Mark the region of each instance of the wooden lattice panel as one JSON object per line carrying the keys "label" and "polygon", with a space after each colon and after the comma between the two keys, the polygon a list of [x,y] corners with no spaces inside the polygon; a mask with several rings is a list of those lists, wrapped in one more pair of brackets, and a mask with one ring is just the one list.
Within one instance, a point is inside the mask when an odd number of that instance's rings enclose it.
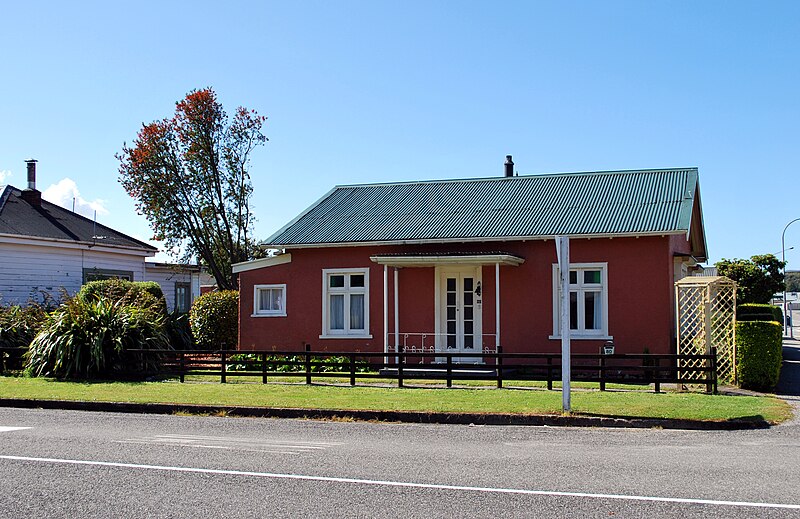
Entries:
{"label": "wooden lattice panel", "polygon": [[[676,289],[678,354],[697,355],[710,353],[712,348],[717,348],[717,375],[719,380],[726,383],[736,383],[735,320],[736,292],[736,283],[725,277],[689,277],[676,282]],[[678,367],[698,367],[702,361],[680,361]]]}

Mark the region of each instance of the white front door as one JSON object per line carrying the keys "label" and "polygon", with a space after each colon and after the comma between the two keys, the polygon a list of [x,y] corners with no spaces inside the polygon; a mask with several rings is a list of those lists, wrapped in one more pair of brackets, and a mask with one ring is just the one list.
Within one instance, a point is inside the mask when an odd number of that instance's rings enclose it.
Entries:
{"label": "white front door", "polygon": [[[480,267],[458,268],[446,268],[442,267],[439,273],[438,302],[439,314],[437,336],[437,351],[444,351],[454,353],[482,353],[482,298],[480,272]],[[453,361],[468,363],[479,363],[483,360],[477,357],[461,358],[456,357]]]}

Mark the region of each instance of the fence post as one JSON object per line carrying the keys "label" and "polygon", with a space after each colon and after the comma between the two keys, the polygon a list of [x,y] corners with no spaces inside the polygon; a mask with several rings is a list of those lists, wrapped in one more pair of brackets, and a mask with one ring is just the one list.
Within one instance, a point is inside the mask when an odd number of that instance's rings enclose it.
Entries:
{"label": "fence post", "polygon": [[221,383],[226,383],[226,353],[223,349],[220,354],[221,362]]}
{"label": "fence post", "polygon": [[502,364],[503,366],[502,353],[502,347],[498,344],[496,348],[497,357],[496,358],[496,369],[497,383],[496,388],[503,388],[503,371]]}
{"label": "fence post", "polygon": [[707,393],[713,394],[717,394],[717,373],[716,360],[717,352],[716,347],[712,347],[710,351],[711,353],[711,358],[709,363],[711,371],[707,375],[709,382],[707,385]]}
{"label": "fence post", "polygon": [[403,387],[403,366],[406,360],[405,357],[405,347],[400,347],[396,347],[398,357],[397,362],[398,383],[398,387]]}
{"label": "fence post", "polygon": [[548,391],[553,389],[553,385],[552,380],[553,379],[552,372],[553,371],[552,358],[553,357],[549,356],[547,358],[547,387]]}
{"label": "fence post", "polygon": [[599,361],[600,371],[599,373],[600,377],[600,391],[605,391],[605,361],[604,348],[602,345],[600,348],[600,357]]}
{"label": "fence post", "polygon": [[452,355],[446,353],[447,357],[446,358],[446,387],[452,388]]}
{"label": "fence post", "polygon": [[306,384],[309,385],[311,384],[311,358],[310,353],[311,345],[306,343],[305,348],[305,366]]}
{"label": "fence post", "polygon": [[354,387],[356,382],[355,377],[355,356],[352,352],[349,356],[350,368],[350,385]]}
{"label": "fence post", "polygon": [[179,378],[181,383],[184,383],[185,379],[185,353],[181,351],[179,354]]}
{"label": "fence post", "polygon": [[263,352],[261,357],[262,363],[262,384],[267,384],[267,371],[268,373],[267,364],[267,353]]}
{"label": "fence post", "polygon": [[654,380],[654,387],[656,393],[660,393],[660,385],[661,385],[659,380],[660,372],[659,368],[661,359],[659,358],[654,358],[653,373],[652,375]]}

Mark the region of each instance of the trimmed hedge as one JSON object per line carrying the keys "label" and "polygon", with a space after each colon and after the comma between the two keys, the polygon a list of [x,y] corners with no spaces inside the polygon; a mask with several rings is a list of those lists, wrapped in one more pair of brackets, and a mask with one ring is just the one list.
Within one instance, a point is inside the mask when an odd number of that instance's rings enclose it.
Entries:
{"label": "trimmed hedge", "polygon": [[238,342],[238,309],[239,293],[235,290],[223,290],[209,293],[202,295],[195,300],[190,311],[189,320],[192,333],[199,349],[222,349],[227,350],[236,349]]}
{"label": "trimmed hedge", "polygon": [[737,320],[742,321],[774,321],[783,324],[783,317],[781,308],[775,305],[767,304],[746,303],[737,306]]}
{"label": "trimmed hedge", "polygon": [[739,385],[744,388],[762,391],[771,391],[778,382],[782,361],[782,326],[776,322],[750,321],[736,323],[737,371]]}
{"label": "trimmed hedge", "polygon": [[118,279],[108,279],[89,282],[83,285],[77,294],[78,299],[86,303],[102,298],[115,302],[121,301],[125,304],[151,308],[166,316],[167,312],[166,302],[160,285],[155,281],[134,282]]}

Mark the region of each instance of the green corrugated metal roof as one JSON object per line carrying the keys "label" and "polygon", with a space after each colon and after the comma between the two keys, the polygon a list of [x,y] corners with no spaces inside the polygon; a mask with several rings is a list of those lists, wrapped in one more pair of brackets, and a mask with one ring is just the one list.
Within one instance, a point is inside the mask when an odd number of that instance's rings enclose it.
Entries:
{"label": "green corrugated metal roof", "polygon": [[697,168],[573,173],[477,179],[410,182],[338,186],[266,241],[265,245],[277,247],[310,246],[327,244],[462,241],[549,237],[557,234],[575,236],[663,234],[688,232],[698,180]]}

